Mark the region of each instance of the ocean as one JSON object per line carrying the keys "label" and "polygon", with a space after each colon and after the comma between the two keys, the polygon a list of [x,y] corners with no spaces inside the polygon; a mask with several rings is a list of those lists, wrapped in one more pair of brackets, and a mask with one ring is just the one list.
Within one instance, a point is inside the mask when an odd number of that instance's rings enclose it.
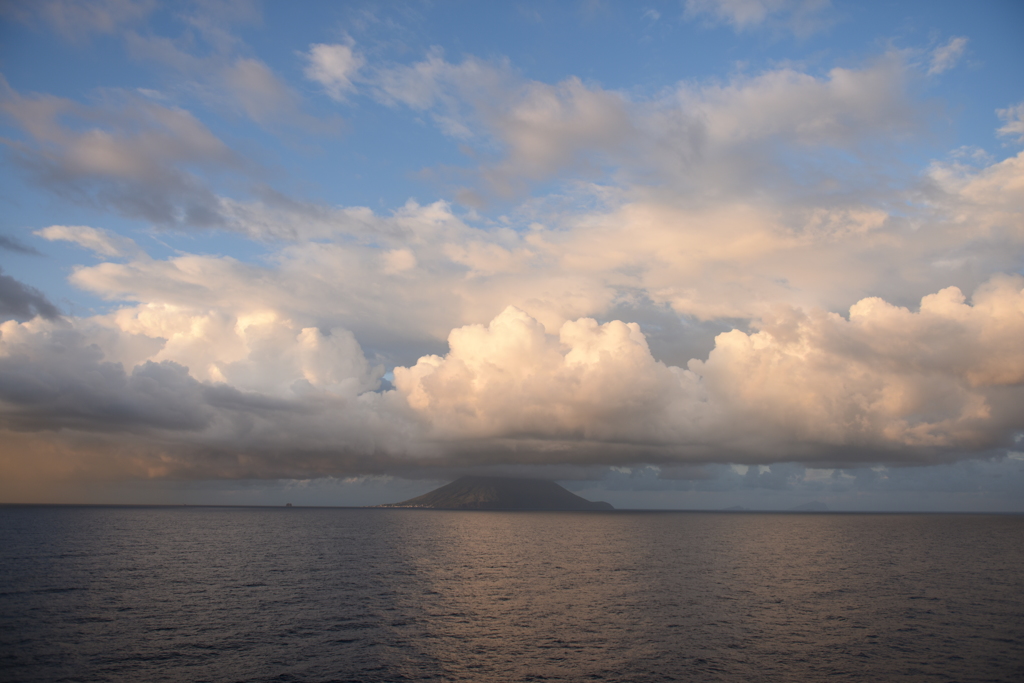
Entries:
{"label": "ocean", "polygon": [[0,681],[295,681],[1024,681],[1024,517],[1007,515],[642,512],[490,512],[322,508],[0,506]]}

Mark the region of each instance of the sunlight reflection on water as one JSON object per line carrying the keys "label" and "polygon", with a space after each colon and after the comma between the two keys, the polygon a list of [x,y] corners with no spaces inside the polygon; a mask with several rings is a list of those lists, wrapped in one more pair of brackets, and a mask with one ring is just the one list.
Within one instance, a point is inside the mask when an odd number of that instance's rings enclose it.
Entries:
{"label": "sunlight reflection on water", "polygon": [[468,512],[339,509],[0,507],[3,589],[0,599],[0,673],[5,680],[349,680],[372,681],[417,680],[793,681],[882,679],[970,681],[1024,679],[1024,518],[1011,516],[672,513]]}

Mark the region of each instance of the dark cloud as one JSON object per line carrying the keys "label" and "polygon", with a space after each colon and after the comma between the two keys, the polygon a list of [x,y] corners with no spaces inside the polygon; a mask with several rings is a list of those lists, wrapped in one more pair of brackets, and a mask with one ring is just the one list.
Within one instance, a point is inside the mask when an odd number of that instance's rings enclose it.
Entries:
{"label": "dark cloud", "polygon": [[188,375],[187,368],[169,361],[158,363],[148,361],[127,374],[120,363],[104,362],[97,346],[84,344],[79,333],[68,330],[55,332],[47,341],[46,348],[24,349],[0,358],[0,399],[9,407],[4,411],[3,420],[8,427],[21,430],[54,429],[67,428],[100,432],[111,431],[138,432],[153,428],[176,430],[200,430],[210,423],[210,412],[202,399],[202,386]]}
{"label": "dark cloud", "polygon": [[4,234],[0,234],[0,249],[6,250],[17,253],[28,255],[43,255],[38,250],[28,245],[25,245],[15,238]]}
{"label": "dark cloud", "polygon": [[291,416],[318,412],[302,402],[280,399],[253,392],[245,392],[224,384],[202,383],[190,376],[187,367],[170,361],[157,362],[147,361],[127,372],[122,364],[105,360],[103,352],[76,330],[65,328],[34,335],[28,340],[8,339],[7,355],[0,356],[0,403],[6,404],[0,418],[8,427],[31,431],[67,428],[82,432],[152,434],[154,429],[178,432],[202,432],[218,423],[220,433],[206,433],[206,446],[188,442],[197,454],[217,449],[216,442],[227,432],[243,441],[259,422],[273,421],[287,431],[282,421]]}
{"label": "dark cloud", "polygon": [[[102,350],[64,320],[56,325],[5,324],[0,341],[0,430],[9,434],[34,432],[39,440],[59,449],[68,443],[76,454],[72,459],[78,468],[100,469],[125,456],[132,462],[129,469],[185,479],[220,478],[303,478],[365,472],[384,472],[403,462],[403,447],[394,443],[408,427],[399,418],[376,415],[374,409],[388,410],[389,398],[377,394],[355,401],[321,393],[286,399],[257,392],[243,391],[225,384],[199,381],[190,376],[187,367],[170,361],[146,361],[127,372],[122,363],[107,360]],[[32,451],[13,453],[13,445],[8,458],[32,459]]]}
{"label": "dark cloud", "polygon": [[12,277],[3,274],[2,268],[0,268],[0,318],[6,319],[13,318],[21,320],[30,319],[37,315],[52,320],[60,317],[60,311],[38,290],[22,283]]}

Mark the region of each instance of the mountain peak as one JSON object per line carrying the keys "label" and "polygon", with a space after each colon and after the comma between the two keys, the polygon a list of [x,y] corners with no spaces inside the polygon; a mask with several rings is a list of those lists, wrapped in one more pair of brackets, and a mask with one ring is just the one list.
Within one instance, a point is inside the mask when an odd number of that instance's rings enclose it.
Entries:
{"label": "mountain peak", "polygon": [[604,502],[592,502],[570,492],[553,481],[527,478],[472,476],[465,476],[426,494],[398,503],[379,506],[384,507],[478,510],[611,510],[613,506]]}

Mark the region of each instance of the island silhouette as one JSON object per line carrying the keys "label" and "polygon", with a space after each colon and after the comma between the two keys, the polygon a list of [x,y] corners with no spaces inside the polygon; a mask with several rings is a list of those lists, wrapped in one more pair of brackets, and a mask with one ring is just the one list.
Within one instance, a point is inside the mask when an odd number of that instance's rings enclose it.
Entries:
{"label": "island silhouette", "polygon": [[605,502],[592,502],[572,493],[553,481],[528,478],[466,476],[423,495],[399,503],[380,505],[389,508],[421,508],[455,510],[543,510],[552,511],[575,510],[613,510],[613,506]]}

